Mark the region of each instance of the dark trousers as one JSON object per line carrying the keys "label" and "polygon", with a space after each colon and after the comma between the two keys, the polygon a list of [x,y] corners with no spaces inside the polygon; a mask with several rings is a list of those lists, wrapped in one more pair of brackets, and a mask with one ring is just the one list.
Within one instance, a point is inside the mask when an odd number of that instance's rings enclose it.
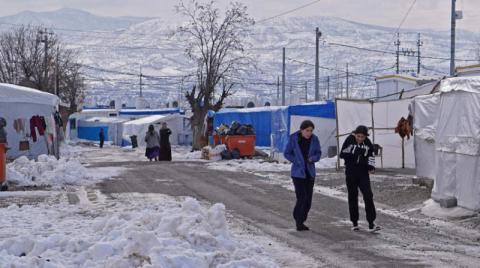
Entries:
{"label": "dark trousers", "polygon": [[293,178],[293,184],[294,184],[297,201],[293,212],[293,216],[295,220],[297,225],[302,224],[307,220],[308,214],[311,207],[312,201],[313,192],[314,184],[314,179],[308,178],[309,179]]}
{"label": "dark trousers", "polygon": [[100,139],[100,148],[103,148],[104,144],[104,139]]}
{"label": "dark trousers", "polygon": [[373,200],[373,194],[371,188],[370,182],[370,178],[368,173],[363,173],[351,174],[347,173],[346,179],[346,183],[348,191],[348,200],[350,216],[350,220],[355,224],[358,223],[359,218],[358,199],[358,188],[362,193],[363,197],[365,206],[366,213],[366,217],[369,224],[373,224],[376,218],[376,213],[375,206]]}

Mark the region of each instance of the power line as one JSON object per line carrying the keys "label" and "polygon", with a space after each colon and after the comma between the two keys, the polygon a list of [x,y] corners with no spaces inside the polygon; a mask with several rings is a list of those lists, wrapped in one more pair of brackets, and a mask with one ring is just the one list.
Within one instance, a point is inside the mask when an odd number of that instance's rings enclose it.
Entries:
{"label": "power line", "polygon": [[260,20],[255,24],[260,24],[265,22],[271,20],[281,17],[290,13],[292,13],[299,10],[315,4],[323,0],[316,0],[312,2],[311,2],[296,8],[292,9],[271,17]]}

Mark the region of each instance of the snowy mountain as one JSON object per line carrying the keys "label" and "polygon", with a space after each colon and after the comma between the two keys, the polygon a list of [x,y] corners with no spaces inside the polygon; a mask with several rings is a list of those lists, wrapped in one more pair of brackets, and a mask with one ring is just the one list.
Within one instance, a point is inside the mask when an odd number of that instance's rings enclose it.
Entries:
{"label": "snowy mountain", "polygon": [[[367,97],[373,93],[375,76],[394,73],[396,29],[358,23],[338,18],[319,17],[302,17],[282,18],[255,26],[250,37],[251,47],[248,51],[256,61],[256,68],[247,65],[247,73],[235,74],[233,79],[237,83],[236,94],[231,100],[232,104],[243,104],[247,101],[254,101],[259,105],[266,101],[276,102],[277,78],[282,72],[282,47],[286,47],[287,83],[287,99],[293,102],[298,102],[305,98],[305,81],[309,100],[313,97],[314,80],[315,28],[319,27],[323,34],[320,50],[320,70],[322,95],[326,95],[327,76],[330,76],[330,96],[344,92],[346,81],[345,68],[349,63],[349,84],[354,96]],[[96,16],[83,11],[64,9],[55,12],[35,13],[31,16],[24,12],[15,16],[0,18],[0,22],[17,23],[31,22],[35,24],[53,25],[53,29],[72,48],[78,49],[90,87],[87,100],[92,103],[96,102],[105,104],[115,98],[121,98],[124,103],[133,104],[134,97],[139,94],[139,75],[141,67],[144,75],[142,88],[144,95],[153,106],[164,106],[166,102],[177,100],[191,87],[192,79],[181,79],[193,71],[191,63],[184,57],[182,41],[173,34],[177,26],[160,18],[109,18]],[[406,29],[401,32],[401,48],[417,50],[417,33],[421,33],[422,43],[422,75],[435,76],[443,76],[449,71],[450,32]],[[457,59],[478,60],[480,33],[459,31],[457,39]],[[416,72],[417,58],[413,56],[406,57],[401,56],[401,70],[405,73]],[[465,65],[475,63],[470,61],[458,61],[456,65]],[[29,17],[38,21],[28,21]]]}

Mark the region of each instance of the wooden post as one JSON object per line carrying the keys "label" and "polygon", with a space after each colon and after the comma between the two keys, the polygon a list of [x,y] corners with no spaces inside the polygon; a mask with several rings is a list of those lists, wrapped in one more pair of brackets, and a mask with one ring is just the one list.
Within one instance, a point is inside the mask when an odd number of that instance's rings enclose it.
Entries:
{"label": "wooden post", "polygon": [[402,169],[405,169],[405,150],[404,143],[405,145],[404,138],[402,138],[402,139]]}

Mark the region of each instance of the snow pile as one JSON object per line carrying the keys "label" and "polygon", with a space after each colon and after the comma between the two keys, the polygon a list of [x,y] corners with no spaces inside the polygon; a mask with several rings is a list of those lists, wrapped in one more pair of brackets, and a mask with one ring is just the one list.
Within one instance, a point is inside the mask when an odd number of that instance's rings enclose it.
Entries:
{"label": "snow pile", "polygon": [[432,198],[424,202],[424,207],[422,207],[421,212],[425,215],[429,217],[444,219],[459,219],[472,217],[478,214],[474,211],[470,210],[460,207],[442,208],[439,203],[435,202]]}
{"label": "snow pile", "polygon": [[119,196],[115,205],[110,204],[106,207],[89,207],[53,205],[24,206],[20,207],[13,205],[7,208],[0,209],[0,213],[7,217],[0,217],[0,224],[5,227],[0,229],[0,262],[3,267],[113,267],[117,268],[128,267],[221,267],[225,268],[242,267],[279,267],[263,251],[261,247],[248,240],[242,240],[235,237],[228,231],[224,205],[216,204],[208,208],[202,207],[196,199],[188,198],[181,203],[165,198],[161,200],[147,200],[140,202],[130,196]]}
{"label": "snow pile", "polygon": [[91,178],[88,174],[87,169],[81,165],[79,161],[75,159],[68,159],[62,158],[58,161],[54,156],[40,155],[37,161],[28,159],[27,157],[23,156],[15,160],[14,162],[7,165],[7,181],[21,185],[49,185],[53,186],[62,185],[82,185]]}

